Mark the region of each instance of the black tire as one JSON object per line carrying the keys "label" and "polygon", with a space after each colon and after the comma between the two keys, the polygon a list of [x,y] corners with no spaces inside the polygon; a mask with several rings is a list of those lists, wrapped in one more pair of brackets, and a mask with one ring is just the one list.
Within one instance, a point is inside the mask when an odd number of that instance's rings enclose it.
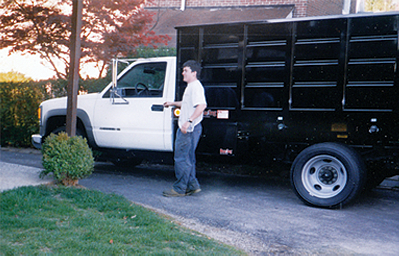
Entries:
{"label": "black tire", "polygon": [[366,179],[366,169],[363,161],[357,152],[345,145],[334,143],[321,143],[309,147],[302,151],[296,158],[291,168],[291,184],[297,196],[305,203],[313,206],[334,208],[348,203],[361,193],[364,187]]}
{"label": "black tire", "polygon": [[119,167],[128,168],[132,168],[136,166],[141,164],[143,160],[144,159],[133,157],[135,158],[122,159],[118,159],[120,158],[111,161],[115,166]]}
{"label": "black tire", "polygon": [[[66,127],[64,126],[62,126],[55,129],[55,130],[50,133],[59,134],[61,132],[66,132]],[[80,136],[84,138],[86,138],[85,134],[82,130],[78,129],[76,129],[76,136]]]}
{"label": "black tire", "polygon": [[386,177],[389,177],[385,169],[386,168],[383,163],[375,162],[376,163],[371,163],[367,166],[368,168],[367,179],[366,183],[365,188],[366,191],[370,191],[375,188],[383,182]]}
{"label": "black tire", "polygon": [[[65,126],[61,126],[52,131],[50,131],[52,132],[48,135],[53,134],[57,135],[62,132],[66,132],[66,128]],[[85,134],[82,130],[78,129],[76,129],[76,136],[80,136],[87,139]],[[43,141],[48,137],[46,136]]]}

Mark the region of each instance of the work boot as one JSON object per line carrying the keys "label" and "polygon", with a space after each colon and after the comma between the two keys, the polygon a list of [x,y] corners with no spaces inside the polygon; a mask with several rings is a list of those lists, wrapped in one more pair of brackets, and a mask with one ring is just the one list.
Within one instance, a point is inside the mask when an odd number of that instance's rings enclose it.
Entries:
{"label": "work boot", "polygon": [[192,190],[187,190],[185,195],[188,196],[192,195],[193,194],[198,193],[202,190],[199,188],[198,189]]}
{"label": "work boot", "polygon": [[188,194],[183,194],[176,192],[173,188],[170,190],[163,191],[163,196],[168,197],[182,197],[187,195]]}

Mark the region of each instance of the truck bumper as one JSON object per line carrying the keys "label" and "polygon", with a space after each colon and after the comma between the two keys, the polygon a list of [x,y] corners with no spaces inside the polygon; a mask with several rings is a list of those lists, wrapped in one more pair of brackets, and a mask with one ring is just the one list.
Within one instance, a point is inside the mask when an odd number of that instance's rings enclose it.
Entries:
{"label": "truck bumper", "polygon": [[31,136],[31,140],[34,147],[38,149],[41,149],[42,141],[42,136],[38,134],[34,134]]}

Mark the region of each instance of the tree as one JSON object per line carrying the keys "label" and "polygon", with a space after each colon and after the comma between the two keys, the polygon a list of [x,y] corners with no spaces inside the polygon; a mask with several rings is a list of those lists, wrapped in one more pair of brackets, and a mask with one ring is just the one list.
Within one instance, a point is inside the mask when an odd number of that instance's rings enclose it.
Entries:
{"label": "tree", "polygon": [[395,2],[392,0],[365,0],[365,11],[374,12],[379,12],[383,11],[383,12],[396,10],[395,9],[396,7],[396,0]]}
{"label": "tree", "polygon": [[[10,47],[10,53],[19,52],[38,55],[48,63],[56,73],[58,78],[66,79],[69,71],[69,40],[71,33],[71,19],[72,1],[56,0],[1,0],[0,5],[0,49]],[[120,55],[125,56],[134,52],[137,47],[142,45],[156,47],[160,45],[166,45],[170,38],[166,35],[156,35],[150,29],[152,18],[150,14],[142,8],[145,0],[83,0],[83,14],[81,40],[82,51],[81,55],[82,65],[86,63],[96,63],[99,69],[99,76],[103,75],[108,62],[112,58]],[[57,61],[63,62],[63,68],[58,67]]]}
{"label": "tree", "polygon": [[0,73],[0,83],[3,82],[27,82],[33,80],[30,78],[25,76],[25,75],[18,72],[12,71],[5,73]]}

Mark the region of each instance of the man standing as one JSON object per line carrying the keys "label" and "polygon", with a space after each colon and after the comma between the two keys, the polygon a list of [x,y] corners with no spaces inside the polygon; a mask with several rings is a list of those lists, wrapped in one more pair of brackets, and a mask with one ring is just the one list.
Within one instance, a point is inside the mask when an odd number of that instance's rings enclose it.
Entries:
{"label": "man standing", "polygon": [[179,127],[176,134],[174,158],[175,162],[175,174],[177,179],[171,190],[164,191],[162,195],[169,197],[173,197],[191,195],[201,191],[200,186],[196,177],[196,171],[195,167],[196,161],[195,156],[195,152],[202,130],[201,122],[203,118],[203,112],[207,105],[205,97],[204,89],[199,79],[201,71],[201,65],[195,61],[191,60],[183,63],[183,81],[188,83],[183,95],[182,101],[170,102],[165,102],[164,107],[174,106],[182,108],[178,123]]}

